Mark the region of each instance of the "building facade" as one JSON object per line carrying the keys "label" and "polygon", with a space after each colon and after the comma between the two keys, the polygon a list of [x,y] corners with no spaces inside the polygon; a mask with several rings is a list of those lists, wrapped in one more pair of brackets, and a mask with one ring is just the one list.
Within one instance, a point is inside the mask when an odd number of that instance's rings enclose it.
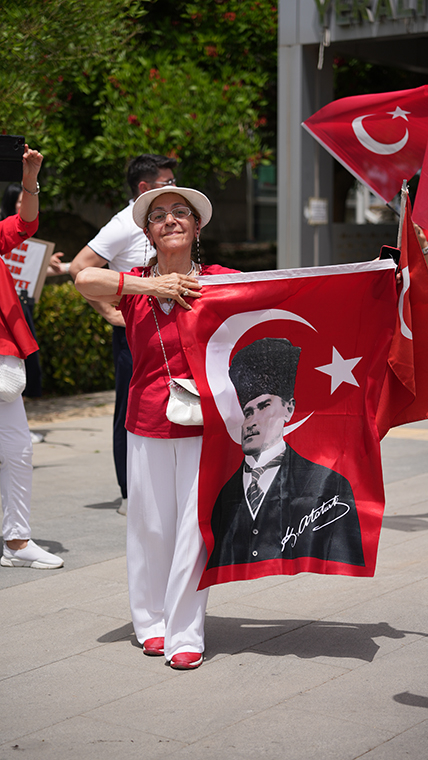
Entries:
{"label": "building facade", "polygon": [[373,258],[377,255],[381,244],[394,245],[396,236],[395,224],[359,224],[333,222],[333,158],[301,127],[301,123],[333,99],[333,61],[336,56],[354,57],[360,60],[426,74],[428,84],[428,0],[280,0],[279,31],[278,194],[277,217],[278,243],[277,268],[324,265]]}

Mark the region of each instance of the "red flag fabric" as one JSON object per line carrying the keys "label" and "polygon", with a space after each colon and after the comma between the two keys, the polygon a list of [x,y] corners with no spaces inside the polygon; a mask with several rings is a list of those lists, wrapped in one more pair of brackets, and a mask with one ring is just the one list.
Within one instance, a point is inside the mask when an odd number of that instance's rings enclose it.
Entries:
{"label": "red flag fabric", "polygon": [[381,461],[375,418],[397,312],[393,260],[319,268],[204,277],[201,299],[195,302],[191,311],[179,313],[180,337],[193,374],[201,394],[204,426],[199,485],[200,524],[209,559],[199,587],[268,575],[304,572],[373,576],[384,501]]}
{"label": "red flag fabric", "polygon": [[401,188],[403,179],[409,180],[421,167],[427,142],[428,128],[428,85],[413,89],[348,97],[331,102],[301,124],[317,140],[360,181],[365,184],[386,202],[391,201]]}
{"label": "red flag fabric", "polygon": [[428,229],[428,143],[427,146],[423,163],[414,203],[412,217],[414,222],[421,227],[424,231]]}
{"label": "red flag fabric", "polygon": [[[30,354],[38,350],[38,346],[25,320],[12,277],[3,260],[0,258],[0,290],[1,294],[0,311],[0,355],[13,355],[24,359]],[[17,214],[0,221],[0,255],[8,252],[36,231],[38,227],[38,218],[32,222],[26,222]]]}
{"label": "red flag fabric", "polygon": [[387,372],[377,414],[377,425],[381,439],[390,428],[423,419],[428,418],[428,269],[413,227],[411,203],[408,197],[403,225],[400,264],[403,280],[400,290],[396,325],[389,356]]}
{"label": "red flag fabric", "polygon": [[0,355],[12,355],[24,359],[30,354],[38,350],[38,346],[32,334],[24,317],[21,305],[15,289],[13,279],[3,260],[0,257],[0,290],[1,294],[0,309]]}

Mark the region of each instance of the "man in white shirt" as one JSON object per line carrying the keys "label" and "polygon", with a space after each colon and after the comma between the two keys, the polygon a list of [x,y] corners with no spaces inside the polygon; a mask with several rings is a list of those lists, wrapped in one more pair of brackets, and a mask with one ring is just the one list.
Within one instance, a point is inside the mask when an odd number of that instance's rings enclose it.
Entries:
{"label": "man in white shirt", "polygon": [[[127,180],[133,196],[127,207],[114,216],[84,248],[77,255],[70,265],[70,273],[74,280],[78,272],[87,267],[102,267],[106,265],[115,271],[129,272],[134,266],[146,266],[155,253],[142,229],[135,224],[132,217],[132,206],[137,197],[148,190],[169,185],[175,185],[174,170],[177,163],[175,159],[159,155],[143,154],[131,160],[127,173]],[[92,307],[113,325],[113,350],[115,369],[116,400],[114,418],[113,441],[113,449],[116,472],[122,498],[122,502],[118,510],[122,514],[126,514],[127,500],[126,465],[127,448],[125,424],[129,384],[132,373],[132,360],[125,334],[125,324],[121,313],[109,304],[89,301]]]}
{"label": "man in white shirt", "polygon": [[295,409],[294,391],[295,379],[301,349],[291,344],[287,339],[263,338],[238,351],[232,359],[229,373],[244,414],[241,435],[241,444],[245,457],[239,469],[222,488],[213,509],[211,524],[215,545],[208,562],[207,568],[272,560],[287,560],[299,557],[309,557],[364,566],[359,521],[351,485],[341,474],[302,457],[284,442],[284,425],[290,421]]}

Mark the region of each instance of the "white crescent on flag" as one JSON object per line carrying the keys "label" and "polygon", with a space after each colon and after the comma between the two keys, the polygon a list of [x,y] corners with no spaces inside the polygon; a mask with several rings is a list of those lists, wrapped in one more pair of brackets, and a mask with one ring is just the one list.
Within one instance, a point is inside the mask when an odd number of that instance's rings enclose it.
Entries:
{"label": "white crescent on flag", "polygon": [[367,114],[355,118],[352,122],[352,126],[354,133],[358,140],[367,150],[380,155],[391,155],[400,151],[407,143],[409,136],[409,134],[407,127],[404,136],[400,141],[393,143],[382,143],[377,141],[368,134],[362,122],[366,118],[367,118],[376,114]]}
{"label": "white crescent on flag", "polygon": [[410,287],[410,282],[409,267],[407,266],[402,269],[403,287],[399,298],[398,309],[399,313],[400,325],[401,334],[406,338],[412,340],[413,337],[412,332],[406,323],[404,317],[404,297],[406,293]]}

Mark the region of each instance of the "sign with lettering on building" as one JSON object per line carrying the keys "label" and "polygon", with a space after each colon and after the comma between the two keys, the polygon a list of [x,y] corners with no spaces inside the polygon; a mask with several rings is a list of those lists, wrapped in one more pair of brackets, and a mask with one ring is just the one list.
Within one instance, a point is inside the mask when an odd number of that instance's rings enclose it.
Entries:
{"label": "sign with lettering on building", "polygon": [[37,302],[39,300],[46,276],[46,272],[48,267],[50,258],[54,251],[55,243],[33,238],[29,238],[13,249],[2,256],[11,274],[14,281],[16,290],[18,294],[22,291],[27,291],[28,296],[32,298]]}
{"label": "sign with lettering on building", "polygon": [[383,24],[390,22],[414,22],[419,19],[425,20],[427,13],[426,0],[314,0],[319,16],[319,21],[322,26],[327,26],[332,14],[337,25],[342,27],[351,26],[363,27],[366,23],[374,25],[379,22]]}
{"label": "sign with lettering on building", "polygon": [[[412,60],[415,55],[420,67],[425,60],[424,53],[425,36],[428,29],[428,0],[279,0],[280,12],[279,38],[280,46],[318,44],[322,41],[325,46],[338,41],[369,40],[379,42],[390,38],[391,48],[388,47],[388,64],[385,50],[376,61],[381,64],[401,66],[401,60],[407,59],[407,64],[417,66]],[[341,49],[340,54],[372,61],[374,53],[367,57],[363,51]],[[406,41],[405,54],[395,43]],[[417,52],[411,46],[416,43]],[[382,52],[378,48],[377,55]]]}

